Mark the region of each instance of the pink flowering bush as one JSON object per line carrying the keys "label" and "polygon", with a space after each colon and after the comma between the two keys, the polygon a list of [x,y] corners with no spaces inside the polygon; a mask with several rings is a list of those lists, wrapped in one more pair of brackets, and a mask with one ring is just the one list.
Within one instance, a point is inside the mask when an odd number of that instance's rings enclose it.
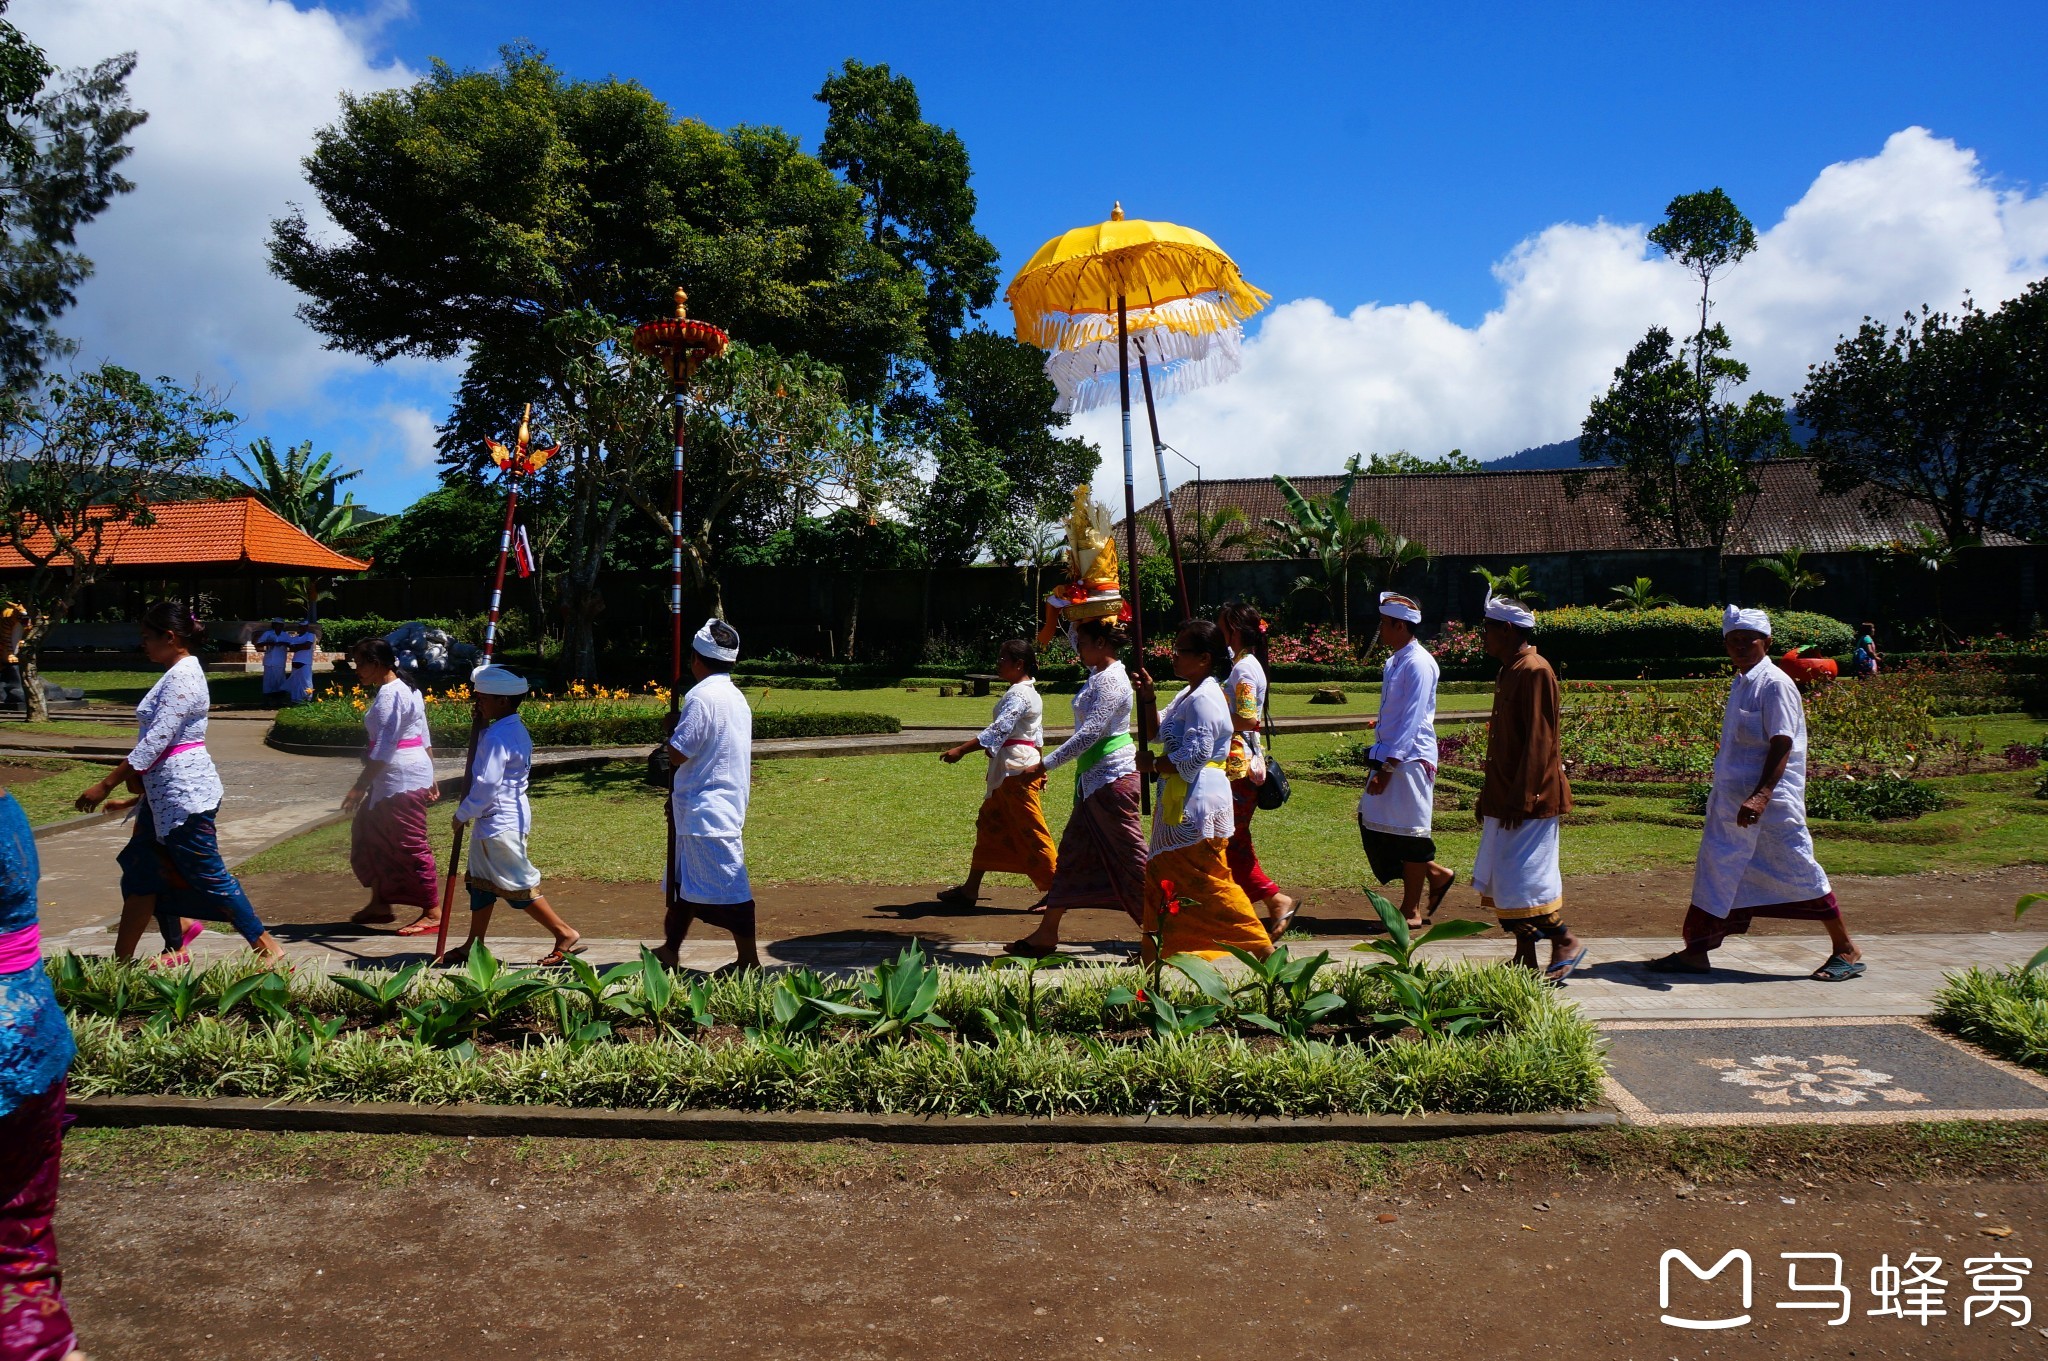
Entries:
{"label": "pink flowering bush", "polygon": [[1426,648],[1441,666],[1459,666],[1476,665],[1485,658],[1481,627],[1452,619],[1442,625],[1436,637]]}
{"label": "pink flowering bush", "polygon": [[1370,649],[1371,637],[1354,635],[1349,641],[1336,627],[1318,624],[1298,632],[1283,634],[1271,632],[1267,640],[1268,659],[1271,663],[1346,666],[1355,666],[1363,663]]}

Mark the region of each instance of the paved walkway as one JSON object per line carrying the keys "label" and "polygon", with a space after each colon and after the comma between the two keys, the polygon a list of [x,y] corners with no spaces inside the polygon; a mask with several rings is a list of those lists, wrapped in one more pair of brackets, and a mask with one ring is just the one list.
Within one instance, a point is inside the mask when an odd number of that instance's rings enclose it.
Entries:
{"label": "paved walkway", "polygon": [[[1770,1020],[1818,1017],[1893,1017],[1926,1015],[1944,973],[1973,965],[2000,968],[2024,959],[2048,942],[2048,934],[1983,934],[1859,936],[1870,970],[1862,978],[1838,985],[1813,981],[1808,974],[1825,957],[1818,941],[1800,936],[1732,939],[1716,953],[1718,968],[1712,976],[1666,975],[1646,971],[1641,964],[1677,944],[1645,938],[1589,938],[1589,962],[1562,991],[1590,1019],[1623,1021]],[[388,933],[316,936],[282,925],[276,931],[295,957],[333,969],[358,964],[394,966],[431,956],[432,938],[401,938]],[[864,969],[896,954],[902,942],[767,942],[761,948],[766,964],[831,969]],[[701,927],[683,949],[684,964],[707,970],[733,960],[733,948],[722,934]],[[48,948],[102,954],[110,947],[104,920],[61,934],[52,930]],[[1428,957],[1499,961],[1507,952],[1499,940],[1483,937],[1431,948]],[[940,963],[980,964],[1002,953],[1002,943],[982,942],[930,946]],[[590,939],[584,956],[593,964],[606,965],[636,958],[642,941]],[[503,936],[492,947],[509,962],[530,963],[548,949],[545,939]],[[1296,955],[1328,949],[1336,963],[1369,963],[1379,955],[1352,955],[1353,938],[1291,943]],[[1121,962],[1132,957],[1128,942],[1068,946],[1075,963]],[[233,956],[242,948],[236,938],[216,930],[194,946],[200,961]],[[451,938],[459,942],[464,924],[459,916]]]}

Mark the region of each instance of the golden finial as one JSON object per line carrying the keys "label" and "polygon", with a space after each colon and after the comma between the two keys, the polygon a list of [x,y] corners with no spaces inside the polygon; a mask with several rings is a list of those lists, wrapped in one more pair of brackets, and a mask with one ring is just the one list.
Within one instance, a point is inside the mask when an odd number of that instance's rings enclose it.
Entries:
{"label": "golden finial", "polygon": [[1124,213],[1120,201],[1116,201],[1113,206],[1110,221],[1119,221],[1124,220]]}
{"label": "golden finial", "polygon": [[675,290],[675,316],[678,321],[687,319],[686,307],[687,301],[687,293],[681,286]]}

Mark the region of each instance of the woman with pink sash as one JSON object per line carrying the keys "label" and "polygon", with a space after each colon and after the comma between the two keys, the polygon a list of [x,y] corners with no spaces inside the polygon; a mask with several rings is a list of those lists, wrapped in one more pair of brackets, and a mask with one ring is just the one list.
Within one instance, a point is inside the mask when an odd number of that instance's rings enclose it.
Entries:
{"label": "woman with pink sash", "polygon": [[363,772],[343,799],[343,809],[355,813],[351,837],[351,869],[371,894],[368,903],[350,918],[356,924],[380,924],[395,921],[394,904],[417,908],[418,916],[397,934],[418,935],[438,929],[437,863],[427,833],[427,807],[440,797],[432,761],[429,726],[422,696],[399,674],[394,651],[387,639],[375,638],[359,642],[350,653],[358,676],[375,694],[364,717],[367,740]]}
{"label": "woman with pink sash", "polygon": [[161,600],[148,607],[142,619],[143,651],[166,671],[137,706],[138,736],[132,751],[111,773],[82,792],[74,804],[80,812],[94,812],[113,790],[139,780],[143,797],[134,806],[134,832],[119,856],[123,910],[115,941],[116,957],[131,959],[150,918],[155,916],[164,933],[166,952],[159,962],[167,966],[187,963],[186,951],[206,920],[230,922],[255,951],[281,962],[284,950],[265,928],[220,854],[214,825],[224,790],[205,744],[210,696],[202,665],[192,651],[204,637],[204,627],[187,606]]}

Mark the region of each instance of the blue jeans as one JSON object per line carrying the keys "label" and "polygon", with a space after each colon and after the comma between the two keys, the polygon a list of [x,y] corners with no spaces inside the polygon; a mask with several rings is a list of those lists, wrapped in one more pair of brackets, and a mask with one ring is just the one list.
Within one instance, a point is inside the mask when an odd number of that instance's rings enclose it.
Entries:
{"label": "blue jeans", "polygon": [[147,801],[137,806],[133,835],[116,859],[121,867],[121,890],[124,897],[157,896],[157,920],[169,947],[176,950],[182,939],[181,917],[230,923],[252,946],[267,932],[234,875],[226,868],[218,847],[215,818],[218,809],[192,814],[159,843]]}

